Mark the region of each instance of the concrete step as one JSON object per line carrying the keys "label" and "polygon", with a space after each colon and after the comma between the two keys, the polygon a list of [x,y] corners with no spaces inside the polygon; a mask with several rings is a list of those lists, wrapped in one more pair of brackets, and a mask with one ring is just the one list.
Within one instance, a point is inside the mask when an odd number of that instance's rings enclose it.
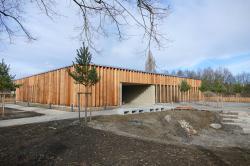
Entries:
{"label": "concrete step", "polygon": [[241,111],[235,112],[227,112],[223,111],[223,112],[219,114],[223,116],[226,115],[233,115],[238,116],[236,115],[240,116],[244,116],[242,117],[249,116],[250,116],[250,113],[248,112]]}
{"label": "concrete step", "polygon": [[228,117],[237,118],[238,116],[239,115],[234,115],[224,114],[220,114],[220,116],[224,117]]}
{"label": "concrete step", "polygon": [[230,122],[234,123],[232,122],[236,122],[235,121],[231,119],[227,120],[228,119],[224,120],[223,118],[222,123]]}
{"label": "concrete step", "polygon": [[242,128],[244,133],[249,134],[250,134],[250,128]]}
{"label": "concrete step", "polygon": [[124,115],[131,114],[145,113],[148,112],[156,112],[165,111],[173,109],[173,107],[167,106],[153,106],[151,107],[146,107],[130,108],[120,108],[116,110],[118,114]]}
{"label": "concrete step", "polygon": [[250,121],[248,120],[234,119],[223,119],[222,122],[228,122],[239,123],[246,124],[250,124]]}
{"label": "concrete step", "polygon": [[233,122],[222,122],[222,124],[230,125],[234,125],[239,126],[242,128],[249,128],[250,130],[250,124],[243,123]]}
{"label": "concrete step", "polygon": [[223,118],[232,118],[237,119],[238,117],[239,116],[229,115],[219,115]]}
{"label": "concrete step", "polygon": [[242,121],[249,121],[250,123],[250,117],[239,117],[235,118],[227,117],[222,117],[223,120],[229,120]]}
{"label": "concrete step", "polygon": [[238,115],[238,112],[223,112],[220,114],[225,115]]}

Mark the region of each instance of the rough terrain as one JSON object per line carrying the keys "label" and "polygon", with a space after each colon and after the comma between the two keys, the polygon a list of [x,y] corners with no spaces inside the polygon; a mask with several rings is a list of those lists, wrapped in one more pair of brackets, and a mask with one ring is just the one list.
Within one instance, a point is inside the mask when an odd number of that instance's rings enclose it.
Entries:
{"label": "rough terrain", "polygon": [[33,124],[13,127],[0,128],[0,161],[1,165],[108,165],[106,166],[115,165],[190,165],[220,165],[250,165],[250,150],[245,148],[235,148],[231,147],[223,148],[205,148],[201,146],[169,144],[165,144],[118,135],[105,131],[89,128],[84,129],[71,120],[64,120],[61,121],[37,124]]}
{"label": "rough terrain", "polygon": [[[250,165],[250,135],[244,133],[241,127],[236,125],[230,125],[222,123],[225,119],[221,116],[221,112],[214,111],[182,110],[168,111],[127,115],[97,116],[89,123],[89,127],[85,128],[79,125],[77,119],[62,120],[40,123],[28,124],[19,126],[5,127],[0,128],[0,165],[102,165],[165,165],[219,165]],[[210,127],[212,123],[222,127],[217,129]]]}
{"label": "rough terrain", "polygon": [[2,114],[2,109],[0,112],[0,120],[14,119],[25,118],[29,117],[42,116],[43,114],[31,111],[23,111],[15,109],[9,108],[5,108],[5,112],[3,117]]}
{"label": "rough terrain", "polygon": [[[192,110],[176,110],[174,111],[169,111],[152,113],[136,114],[135,115],[119,116],[116,115],[105,117],[102,116],[94,118],[90,125],[95,128],[113,132],[120,135],[130,136],[143,139],[156,141],[161,143],[182,144],[191,144],[204,146],[221,147],[246,147],[250,148],[250,135],[244,133],[241,127],[234,125],[221,124],[222,120],[219,112],[204,111]],[[213,123],[223,126],[219,129],[215,129],[209,126]],[[184,128],[182,127],[180,122],[184,122],[191,127]]]}

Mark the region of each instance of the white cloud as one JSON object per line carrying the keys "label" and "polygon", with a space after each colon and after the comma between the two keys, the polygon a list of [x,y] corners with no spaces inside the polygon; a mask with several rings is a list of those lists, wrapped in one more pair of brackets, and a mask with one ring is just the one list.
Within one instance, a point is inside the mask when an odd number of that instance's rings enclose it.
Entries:
{"label": "white cloud", "polygon": [[[237,1],[233,0],[206,0],[202,1],[198,0],[191,0],[187,1],[179,0],[171,0],[172,12],[160,28],[172,42],[167,43],[166,48],[162,49],[153,48],[153,54],[156,58],[157,63],[159,70],[179,68],[180,67],[193,67],[207,59],[220,59],[234,57],[243,54],[250,53],[250,24],[249,20],[250,12],[250,1],[240,0]],[[80,46],[80,42],[71,38],[77,35],[74,27],[79,25],[79,19],[72,5],[59,3],[59,12],[63,13],[64,17],[59,17],[53,22],[43,15],[35,13],[35,9],[30,9],[29,16],[26,24],[32,31],[39,40],[32,43],[26,43],[21,39],[16,40],[15,44],[5,47],[1,53],[8,63],[12,65],[13,71],[18,77],[38,72],[42,72],[54,68],[69,65],[75,56],[75,49]],[[137,27],[132,26],[124,28],[130,35],[126,41],[118,42],[114,37],[108,38],[102,38],[98,39],[97,44],[98,48],[102,50],[101,55],[94,55],[94,63],[139,69],[143,69],[145,58],[145,43],[141,37],[141,30]],[[240,70],[237,68],[232,66],[231,70]]]}
{"label": "white cloud", "polygon": [[249,20],[250,12],[250,1],[244,1],[222,0],[218,1],[212,0],[202,1],[183,1],[177,0],[173,7],[173,13],[169,17],[165,25],[166,31],[174,42],[170,44],[169,48],[160,52],[158,58],[162,62],[166,62],[168,67],[173,68],[183,66],[193,66],[207,58],[219,58],[235,56],[241,54],[250,52],[249,43],[250,45],[250,32],[249,34],[250,24]]}

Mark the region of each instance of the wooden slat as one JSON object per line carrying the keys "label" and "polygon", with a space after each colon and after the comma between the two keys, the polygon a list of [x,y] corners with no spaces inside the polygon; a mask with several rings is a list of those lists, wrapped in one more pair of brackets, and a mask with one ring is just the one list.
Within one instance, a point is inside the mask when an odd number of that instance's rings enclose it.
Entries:
{"label": "wooden slat", "polygon": [[[97,71],[100,78],[100,82],[95,85],[96,86],[91,87],[92,95],[89,99],[89,105],[94,107],[113,106],[118,106],[120,103],[120,86],[121,82],[131,83],[146,84],[150,84],[155,85],[156,90],[156,102],[169,102],[173,100],[180,100],[181,97],[178,85],[180,84],[183,78],[162,75],[122,69],[107,67],[97,66]],[[75,84],[73,79],[68,75],[66,68],[62,68],[57,70],[17,80],[16,82],[22,84],[23,86],[16,90],[16,99],[19,101],[25,101],[30,100],[33,102],[47,104],[51,103],[57,105],[68,105],[72,104],[77,105],[77,96],[76,94],[79,90],[78,85]],[[201,94],[198,88],[202,82],[200,80],[186,79],[188,83],[193,87],[190,92],[183,96],[186,100],[190,99],[193,100],[197,100],[201,98]],[[85,88],[81,85],[80,91],[84,92]],[[84,107],[84,97],[82,94],[81,99]],[[73,71],[72,66],[69,70]]]}

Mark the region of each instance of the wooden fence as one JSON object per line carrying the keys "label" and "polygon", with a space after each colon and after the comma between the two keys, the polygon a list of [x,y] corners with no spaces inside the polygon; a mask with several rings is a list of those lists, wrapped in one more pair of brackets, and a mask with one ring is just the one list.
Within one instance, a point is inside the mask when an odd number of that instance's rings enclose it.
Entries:
{"label": "wooden fence", "polygon": [[[232,96],[223,96],[222,98],[224,102],[233,102],[246,103],[250,103],[250,97],[246,97]],[[222,99],[216,96],[212,96],[214,97],[204,97],[205,101],[212,102],[218,102],[216,101],[220,100]]]}
{"label": "wooden fence", "polygon": [[[5,104],[11,103],[15,103],[16,99],[15,95],[10,95],[12,96],[6,96],[5,99]],[[2,104],[2,100],[0,98],[0,104]]]}

